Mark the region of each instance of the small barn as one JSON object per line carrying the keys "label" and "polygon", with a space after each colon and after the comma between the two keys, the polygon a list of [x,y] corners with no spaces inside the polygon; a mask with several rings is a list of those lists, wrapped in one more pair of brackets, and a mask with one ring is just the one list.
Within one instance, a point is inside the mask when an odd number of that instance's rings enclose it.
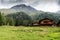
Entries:
{"label": "small barn", "polygon": [[39,23],[40,22],[36,21],[32,23],[32,26],[39,26]]}
{"label": "small barn", "polygon": [[39,21],[39,23],[40,26],[51,26],[55,23],[52,22],[54,21],[48,18],[45,18]]}

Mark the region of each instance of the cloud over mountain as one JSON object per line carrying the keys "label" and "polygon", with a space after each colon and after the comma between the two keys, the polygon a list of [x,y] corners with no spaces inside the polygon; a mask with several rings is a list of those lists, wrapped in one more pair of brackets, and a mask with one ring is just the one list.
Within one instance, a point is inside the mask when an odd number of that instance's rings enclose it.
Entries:
{"label": "cloud over mountain", "polygon": [[1,3],[5,3],[3,4],[10,3],[10,4],[13,3],[11,4],[18,3],[25,3],[29,5],[33,5],[41,3],[53,3],[57,1],[58,0],[1,0]]}
{"label": "cloud over mountain", "polygon": [[59,9],[60,1],[60,0],[0,0],[0,8],[9,8],[15,5],[24,4],[29,5],[37,9],[38,10],[50,11],[53,10],[53,12],[58,10]]}

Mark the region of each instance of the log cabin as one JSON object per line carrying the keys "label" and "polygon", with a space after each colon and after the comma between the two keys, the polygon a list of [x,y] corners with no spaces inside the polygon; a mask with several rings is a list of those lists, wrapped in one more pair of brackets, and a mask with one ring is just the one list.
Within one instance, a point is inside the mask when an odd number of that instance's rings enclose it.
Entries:
{"label": "log cabin", "polygon": [[52,22],[54,21],[48,18],[45,18],[43,19],[32,23],[32,26],[51,26],[55,23]]}
{"label": "log cabin", "polygon": [[54,21],[48,18],[45,18],[39,21],[39,23],[40,26],[51,26],[55,23],[52,22]]}

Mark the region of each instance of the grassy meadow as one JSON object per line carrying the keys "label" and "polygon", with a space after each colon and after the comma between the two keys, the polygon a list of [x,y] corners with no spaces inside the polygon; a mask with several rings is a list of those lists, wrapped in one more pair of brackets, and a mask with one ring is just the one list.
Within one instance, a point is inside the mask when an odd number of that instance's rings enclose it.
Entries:
{"label": "grassy meadow", "polygon": [[43,27],[44,26],[38,27],[39,26],[35,27],[28,27],[20,26],[16,27],[12,26],[1,26],[0,29],[0,40],[60,40],[60,27],[49,27],[51,26],[47,27],[49,26],[45,26]]}

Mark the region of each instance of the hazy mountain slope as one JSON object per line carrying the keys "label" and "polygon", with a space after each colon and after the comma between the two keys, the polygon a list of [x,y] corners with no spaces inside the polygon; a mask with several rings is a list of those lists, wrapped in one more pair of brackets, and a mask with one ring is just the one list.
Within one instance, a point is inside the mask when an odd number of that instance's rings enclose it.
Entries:
{"label": "hazy mountain slope", "polygon": [[20,5],[16,5],[12,7],[9,9],[0,9],[1,12],[5,14],[13,13],[22,11],[28,14],[34,14],[38,13],[38,10],[37,10],[30,6],[24,5],[26,4],[22,4]]}
{"label": "hazy mountain slope", "polygon": [[20,4],[22,5],[17,5],[12,7],[11,9],[13,9],[23,11],[27,13],[38,13],[38,10],[37,10],[30,6],[24,5],[26,4]]}
{"label": "hazy mountain slope", "polygon": [[5,14],[9,14],[11,13],[18,12],[16,10],[12,9],[0,9],[0,12]]}

